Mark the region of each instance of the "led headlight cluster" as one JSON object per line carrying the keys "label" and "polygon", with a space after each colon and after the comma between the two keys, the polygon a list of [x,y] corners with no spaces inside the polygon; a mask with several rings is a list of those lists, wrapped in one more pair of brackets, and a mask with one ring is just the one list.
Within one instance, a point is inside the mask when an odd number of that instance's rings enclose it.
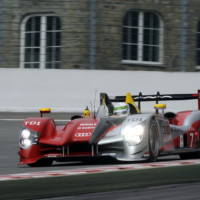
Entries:
{"label": "led headlight cluster", "polygon": [[38,134],[37,132],[33,132],[28,129],[23,129],[21,132],[20,136],[20,140],[19,143],[21,148],[25,149],[29,148],[32,144],[37,144],[38,138]]}
{"label": "led headlight cluster", "polygon": [[129,124],[131,125],[128,125],[122,128],[121,132],[124,137],[125,141],[129,143],[128,144],[132,145],[136,145],[140,143],[141,143],[142,139],[143,139],[144,131],[144,126],[140,124],[136,125]]}

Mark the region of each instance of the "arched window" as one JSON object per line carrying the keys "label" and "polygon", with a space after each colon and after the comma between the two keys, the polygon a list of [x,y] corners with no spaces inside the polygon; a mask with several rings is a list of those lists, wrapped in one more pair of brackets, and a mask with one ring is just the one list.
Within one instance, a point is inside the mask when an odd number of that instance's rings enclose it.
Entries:
{"label": "arched window", "polygon": [[197,67],[199,71],[200,69],[200,23],[199,21],[197,27],[196,42],[196,65],[199,67]]}
{"label": "arched window", "polygon": [[52,15],[32,15],[25,18],[22,23],[21,28],[21,57],[20,62],[21,68],[60,68],[61,60],[61,23],[59,17]]}
{"label": "arched window", "polygon": [[125,15],[123,21],[123,30],[122,53],[122,58],[124,63],[158,64],[162,64],[163,38],[163,27],[162,22],[160,18],[157,14],[150,12],[136,11],[128,11]]}

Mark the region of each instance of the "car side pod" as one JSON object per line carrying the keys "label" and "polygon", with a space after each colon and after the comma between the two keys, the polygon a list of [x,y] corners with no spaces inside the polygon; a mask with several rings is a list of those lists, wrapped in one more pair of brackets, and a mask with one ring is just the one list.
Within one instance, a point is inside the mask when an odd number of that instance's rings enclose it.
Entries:
{"label": "car side pod", "polygon": [[154,107],[156,111],[156,114],[160,113],[159,112],[159,110],[162,110],[162,114],[164,114],[164,110],[166,109],[166,104],[155,104]]}
{"label": "car side pod", "polygon": [[47,113],[51,113],[51,108],[42,108],[38,111],[40,111],[40,115],[42,118],[44,114]]}

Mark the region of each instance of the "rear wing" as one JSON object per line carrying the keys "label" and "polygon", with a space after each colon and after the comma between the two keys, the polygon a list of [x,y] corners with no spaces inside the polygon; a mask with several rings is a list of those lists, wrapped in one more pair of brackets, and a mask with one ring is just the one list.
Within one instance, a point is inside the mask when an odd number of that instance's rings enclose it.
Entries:
{"label": "rear wing", "polygon": [[[189,94],[160,94],[160,92],[158,92],[154,95],[143,95],[140,91],[139,95],[133,95],[132,97],[135,102],[138,102],[138,107],[140,111],[141,109],[141,102],[148,101],[155,101],[157,105],[159,102],[160,101],[168,101],[185,100],[190,100],[197,99],[198,101],[198,110],[200,110],[200,90],[198,90],[197,93]],[[101,105],[104,98],[104,100],[106,105],[108,105],[108,108],[112,101],[113,102],[125,102],[126,98],[126,96],[122,96],[108,97],[109,96],[105,93],[100,93],[100,103]],[[105,100],[106,98],[106,102]]]}

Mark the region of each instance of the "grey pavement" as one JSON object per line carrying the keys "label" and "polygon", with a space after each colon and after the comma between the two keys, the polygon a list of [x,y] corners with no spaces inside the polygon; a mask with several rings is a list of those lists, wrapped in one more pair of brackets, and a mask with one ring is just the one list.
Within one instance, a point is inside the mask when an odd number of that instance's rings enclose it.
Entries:
{"label": "grey pavement", "polygon": [[[189,183],[185,184],[179,184],[160,186],[145,188],[115,191],[108,192],[96,193],[80,195],[64,197],[52,198],[48,198],[48,199],[49,200],[103,200],[155,200],[199,200],[200,198],[200,183]],[[43,200],[47,200],[47,199],[43,199]]]}

